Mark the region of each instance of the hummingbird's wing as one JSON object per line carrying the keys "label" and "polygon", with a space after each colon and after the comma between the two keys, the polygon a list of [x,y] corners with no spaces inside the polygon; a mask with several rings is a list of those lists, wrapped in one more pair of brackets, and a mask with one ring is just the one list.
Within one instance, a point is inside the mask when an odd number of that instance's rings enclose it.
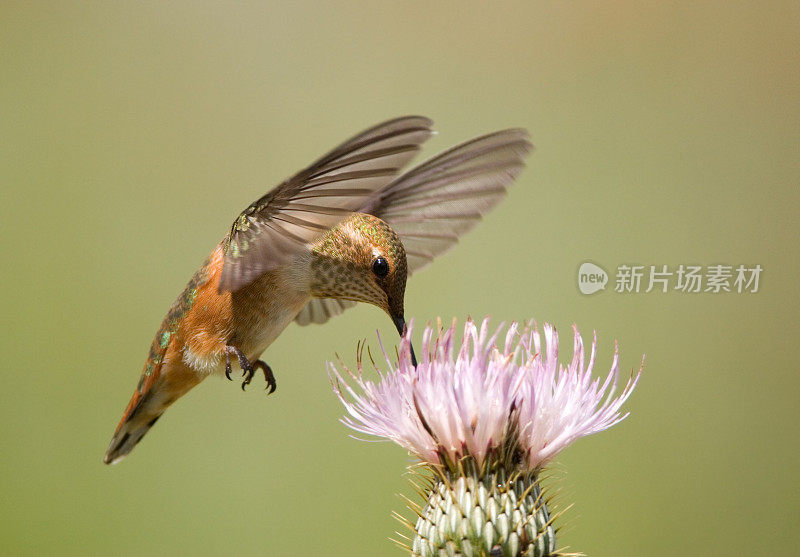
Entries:
{"label": "hummingbird's wing", "polygon": [[409,116],[388,121],[373,127],[351,138],[281,184],[253,203],[234,221],[225,244],[225,260],[219,284],[219,291],[234,291],[246,285],[265,272],[277,268],[351,213],[363,207],[368,199],[394,179],[399,171],[419,150],[420,146],[432,133],[432,120],[419,116]]}
{"label": "hummingbird's wing", "polygon": [[[388,223],[400,237],[406,252],[409,275],[426,266],[433,258],[451,248],[462,234],[474,227],[484,214],[496,205],[505,194],[507,188],[524,166],[524,158],[532,149],[528,132],[523,129],[509,129],[480,137],[454,147],[419,165],[390,183],[376,196],[370,199],[359,211],[377,216]],[[312,299],[295,319],[298,324],[321,323],[355,305],[355,302],[330,299]]]}
{"label": "hummingbird's wing", "polygon": [[409,274],[419,270],[429,264],[432,259],[455,245],[459,237],[477,224],[483,215],[496,205],[506,195],[506,190],[524,166],[524,158],[532,149],[528,132],[523,129],[509,129],[480,137],[454,147],[419,165],[387,185],[378,196],[370,200],[360,211],[379,217],[390,225],[400,238],[406,251]]}
{"label": "hummingbird's wing", "polygon": [[312,298],[296,317],[294,321],[303,326],[313,323],[320,324],[324,323],[333,316],[338,315],[346,309],[356,305],[355,301],[330,298]]}

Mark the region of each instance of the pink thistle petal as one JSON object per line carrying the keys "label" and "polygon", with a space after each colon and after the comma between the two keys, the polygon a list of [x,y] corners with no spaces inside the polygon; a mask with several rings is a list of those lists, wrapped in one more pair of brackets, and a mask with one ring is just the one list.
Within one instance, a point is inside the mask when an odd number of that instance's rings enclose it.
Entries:
{"label": "pink thistle petal", "polygon": [[503,329],[501,324],[490,337],[488,317],[479,327],[470,319],[465,323],[462,343],[455,354],[455,320],[448,329],[438,331],[428,326],[424,332],[420,364],[414,369],[410,359],[411,322],[399,348],[399,363],[394,366],[381,344],[381,348],[390,371],[383,373],[375,366],[380,379],[377,383],[364,379],[361,358],[354,373],[342,366],[353,387],[333,364],[328,364],[332,384],[347,413],[342,422],[355,431],[394,441],[426,462],[436,465],[452,464],[469,455],[480,466],[504,447],[516,447],[521,452],[525,471],[541,467],[576,439],[607,429],[627,417],[619,411],[639,381],[641,370],[629,379],[619,396],[615,396],[619,370],[619,352],[616,346],[611,369],[602,381],[592,376],[597,346],[595,334],[587,363],[582,339],[574,326],[572,361],[565,365],[558,363],[558,336],[552,325],[544,324],[544,346],[534,321],[521,332],[515,322],[506,330],[502,352],[495,344]]}

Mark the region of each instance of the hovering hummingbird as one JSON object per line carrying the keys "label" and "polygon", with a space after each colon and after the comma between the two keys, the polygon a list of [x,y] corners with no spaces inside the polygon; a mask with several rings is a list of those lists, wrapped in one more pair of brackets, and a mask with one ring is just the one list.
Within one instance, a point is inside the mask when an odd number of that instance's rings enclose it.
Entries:
{"label": "hovering hummingbird", "polygon": [[457,146],[397,177],[399,171],[419,150],[422,143],[432,135],[432,120],[413,115],[388,121],[358,134],[273,189],[243,211],[170,308],[153,341],[138,384],[109,445],[103,462],[113,464],[128,454],[171,404],[211,374],[224,374],[231,380],[232,360],[243,371],[243,390],[260,368],[272,394],[276,387],[274,373],[259,356],[293,320],[301,325],[324,322],[359,302],[368,302],[386,311],[401,335],[405,328],[404,297],[407,275],[418,270],[450,247],[501,199],[523,166],[523,157],[532,149],[526,130],[512,129],[489,134]]}

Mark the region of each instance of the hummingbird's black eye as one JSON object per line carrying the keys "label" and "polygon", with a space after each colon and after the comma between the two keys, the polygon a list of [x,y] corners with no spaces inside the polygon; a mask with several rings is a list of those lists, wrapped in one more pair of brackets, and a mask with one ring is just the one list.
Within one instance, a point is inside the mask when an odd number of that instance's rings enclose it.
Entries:
{"label": "hummingbird's black eye", "polygon": [[388,274],[389,270],[389,266],[388,262],[385,258],[381,257],[377,257],[372,264],[372,270],[374,274],[380,278],[384,277]]}

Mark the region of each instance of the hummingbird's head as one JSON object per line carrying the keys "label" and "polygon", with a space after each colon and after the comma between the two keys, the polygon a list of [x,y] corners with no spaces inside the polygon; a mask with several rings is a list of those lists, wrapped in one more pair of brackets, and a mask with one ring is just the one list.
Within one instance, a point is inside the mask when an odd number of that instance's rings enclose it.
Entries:
{"label": "hummingbird's head", "polygon": [[310,290],[314,297],[343,299],[373,304],[381,308],[390,316],[398,331],[402,335],[405,327],[404,310],[404,296],[407,274],[406,254],[400,239],[388,224],[376,217],[355,212],[312,245],[311,274]]}

